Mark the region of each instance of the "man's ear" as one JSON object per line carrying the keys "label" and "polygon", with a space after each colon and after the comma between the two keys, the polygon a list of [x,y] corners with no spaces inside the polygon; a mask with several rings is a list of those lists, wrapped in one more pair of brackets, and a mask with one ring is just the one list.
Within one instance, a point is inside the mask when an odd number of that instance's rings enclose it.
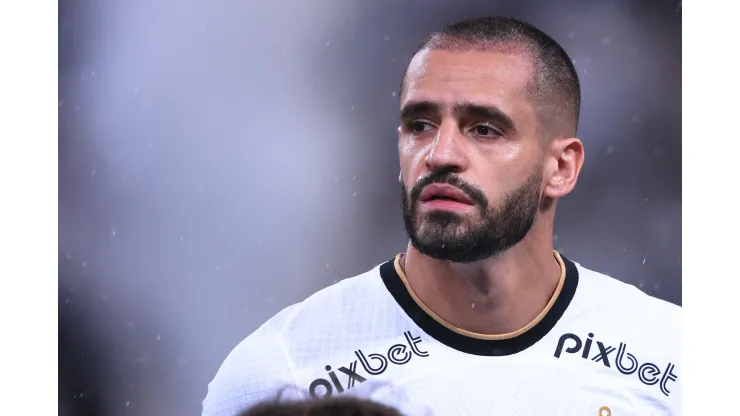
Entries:
{"label": "man's ear", "polygon": [[576,138],[555,138],[549,144],[547,160],[547,169],[549,176],[544,188],[544,195],[551,198],[556,199],[561,198],[568,194],[574,189],[584,162],[584,149],[580,140]]}

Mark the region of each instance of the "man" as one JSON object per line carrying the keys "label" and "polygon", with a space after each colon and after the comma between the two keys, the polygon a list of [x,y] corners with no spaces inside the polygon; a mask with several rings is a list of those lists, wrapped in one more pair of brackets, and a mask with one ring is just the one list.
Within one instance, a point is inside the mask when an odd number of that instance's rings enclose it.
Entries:
{"label": "man", "polygon": [[[398,139],[404,222],[410,243],[406,252],[362,275],[342,281],[277,314],[234,349],[210,383],[203,415],[232,415],[289,385],[316,398],[343,394],[365,394],[415,413],[408,404],[424,405],[439,415],[516,414],[609,415],[680,414],[680,309],[611,278],[582,267],[552,250],[553,224],[557,200],[573,190],[584,160],[583,144],[575,138],[580,106],[580,84],[570,58],[555,41],[534,27],[514,19],[494,17],[459,22],[431,35],[412,58],[402,82]],[[390,387],[391,395],[366,390],[377,382]],[[396,392],[402,392],[405,400],[395,403]]]}

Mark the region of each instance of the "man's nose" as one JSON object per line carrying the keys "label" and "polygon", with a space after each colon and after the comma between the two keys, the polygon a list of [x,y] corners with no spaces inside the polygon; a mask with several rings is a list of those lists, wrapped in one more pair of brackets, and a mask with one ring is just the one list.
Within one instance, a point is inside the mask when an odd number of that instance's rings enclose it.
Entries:
{"label": "man's nose", "polygon": [[463,170],[467,167],[467,159],[465,153],[465,149],[467,144],[466,139],[455,122],[444,123],[440,128],[425,159],[425,164],[428,170],[432,171],[447,170],[453,172],[459,172]]}

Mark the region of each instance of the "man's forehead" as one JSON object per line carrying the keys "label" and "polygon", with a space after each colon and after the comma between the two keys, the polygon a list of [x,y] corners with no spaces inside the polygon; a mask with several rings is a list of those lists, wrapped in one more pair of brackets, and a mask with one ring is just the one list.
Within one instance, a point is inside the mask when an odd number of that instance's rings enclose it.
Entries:
{"label": "man's forehead", "polygon": [[532,77],[532,63],[524,55],[490,51],[453,51],[432,49],[419,52],[411,61],[404,82],[404,89],[401,99],[401,105],[409,101],[433,101],[441,103],[454,103],[463,101],[502,105],[504,101],[517,101],[526,100],[526,88]]}

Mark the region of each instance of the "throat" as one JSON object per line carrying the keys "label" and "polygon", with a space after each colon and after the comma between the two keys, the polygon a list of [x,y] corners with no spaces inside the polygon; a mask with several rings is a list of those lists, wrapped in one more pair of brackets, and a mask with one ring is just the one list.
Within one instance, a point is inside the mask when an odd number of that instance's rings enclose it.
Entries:
{"label": "throat", "polygon": [[412,297],[426,313],[448,328],[464,335],[487,339],[505,339],[525,332],[545,316],[557,297],[564,278],[564,266],[553,256],[544,268],[533,265],[522,267],[511,267],[504,264],[486,266],[444,262],[407,255],[397,258],[397,270]]}

